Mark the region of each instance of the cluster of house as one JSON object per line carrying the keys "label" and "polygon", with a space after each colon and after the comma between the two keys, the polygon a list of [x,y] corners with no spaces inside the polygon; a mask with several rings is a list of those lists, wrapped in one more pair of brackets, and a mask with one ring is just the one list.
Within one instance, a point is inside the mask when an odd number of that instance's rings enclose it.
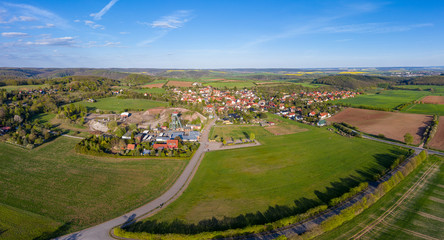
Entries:
{"label": "cluster of house", "polygon": [[42,94],[40,95],[49,94],[53,94],[58,92],[58,90],[56,89],[33,89],[35,90],[22,91],[18,91],[19,95],[31,95]]}
{"label": "cluster of house", "polygon": [[[203,103],[208,104],[204,107],[204,111],[210,114],[216,112],[220,113],[229,110],[227,109],[248,110],[255,110],[266,111],[271,108],[279,108],[279,110],[284,110],[284,104],[280,104],[278,105],[274,103],[275,98],[266,99],[262,99],[255,94],[253,90],[219,90],[208,86],[194,90],[191,89],[184,91],[177,88],[173,90],[178,96],[181,101],[192,103]],[[292,101],[296,99],[305,101],[307,105],[309,105],[315,102],[324,102],[333,100],[351,98],[360,94],[359,92],[349,91],[333,91],[329,92],[325,91],[316,91],[308,92],[302,91],[298,93],[287,94],[278,100],[281,102]]]}
{"label": "cluster of house", "polygon": [[[134,136],[134,140],[137,142],[149,142],[153,143],[153,149],[157,150],[170,149],[177,149],[178,143],[178,139],[187,142],[198,142],[200,138],[200,132],[195,130],[191,131],[186,131],[170,130],[164,131],[160,129],[155,129],[151,131],[150,130],[146,130],[141,133],[139,133]],[[128,140],[132,139],[132,132],[128,130],[121,138]],[[135,144],[127,144],[127,150],[134,150],[137,145]]]}

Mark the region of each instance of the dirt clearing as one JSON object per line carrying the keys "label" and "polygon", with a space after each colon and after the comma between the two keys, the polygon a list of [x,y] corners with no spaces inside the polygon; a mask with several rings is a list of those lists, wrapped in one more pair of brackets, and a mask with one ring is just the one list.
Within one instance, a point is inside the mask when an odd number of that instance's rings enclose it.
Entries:
{"label": "dirt clearing", "polygon": [[383,134],[385,137],[399,141],[404,141],[404,135],[409,132],[414,138],[413,144],[419,144],[426,127],[432,120],[432,116],[428,115],[399,113],[352,108],[348,108],[332,117],[327,120],[329,123],[334,122],[345,122],[354,126],[358,127],[359,130],[363,132],[376,135]]}

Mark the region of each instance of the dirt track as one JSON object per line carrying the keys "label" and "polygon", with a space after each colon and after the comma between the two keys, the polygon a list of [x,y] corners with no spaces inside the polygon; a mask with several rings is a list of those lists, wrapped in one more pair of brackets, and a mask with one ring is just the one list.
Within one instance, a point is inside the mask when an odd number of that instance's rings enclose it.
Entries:
{"label": "dirt track", "polygon": [[428,96],[424,97],[421,101],[424,103],[431,104],[444,104],[444,96]]}
{"label": "dirt track", "polygon": [[400,113],[380,111],[352,108],[348,108],[339,113],[327,120],[329,123],[334,122],[345,122],[357,127],[360,131],[376,135],[381,134],[388,138],[403,142],[405,133],[410,133],[414,138],[413,144],[419,144],[426,127],[432,120],[432,116],[427,115],[415,114]]}

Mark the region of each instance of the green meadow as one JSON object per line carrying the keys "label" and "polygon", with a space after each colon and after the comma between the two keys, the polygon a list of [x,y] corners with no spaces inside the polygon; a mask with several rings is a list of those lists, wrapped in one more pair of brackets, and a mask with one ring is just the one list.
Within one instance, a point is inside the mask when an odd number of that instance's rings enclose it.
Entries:
{"label": "green meadow", "polygon": [[355,107],[360,106],[365,106],[392,109],[401,104],[409,102],[415,100],[417,100],[429,94],[428,92],[421,91],[399,90],[383,90],[375,93],[370,93],[357,96],[353,98],[337,100],[335,102],[350,104]]}
{"label": "green meadow", "polygon": [[126,109],[135,110],[144,109],[144,110],[157,107],[164,107],[168,106],[168,103],[159,101],[155,101],[143,99],[122,99],[115,97],[110,97],[108,98],[97,99],[97,102],[92,102],[94,103],[84,101],[75,103],[81,105],[85,106],[90,109],[95,110],[95,109],[111,111],[118,112],[116,113],[122,112]]}
{"label": "green meadow", "polygon": [[409,106],[404,109],[403,108],[403,112],[409,113],[413,113],[431,115],[437,115],[444,116],[444,105],[440,104],[414,104],[410,106]]}
{"label": "green meadow", "polygon": [[48,85],[44,84],[40,84],[42,85],[19,85],[15,86],[11,85],[7,86],[0,86],[0,89],[6,89],[8,91],[19,90],[26,91],[48,87]]}
{"label": "green meadow", "polygon": [[196,223],[205,219],[229,217],[235,217],[241,214],[263,212],[273,206],[294,206],[295,201],[321,204],[341,195],[359,182],[368,179],[369,172],[378,172],[390,166],[396,155],[406,151],[389,145],[357,138],[346,138],[330,132],[325,129],[307,126],[288,120],[282,120],[289,124],[293,124],[309,130],[289,135],[272,136],[256,129],[257,133],[256,138],[262,145],[248,148],[207,152],[193,180],[181,197],[163,210],[149,219],[168,222],[177,218],[190,223]]}
{"label": "green meadow", "polygon": [[273,135],[267,131],[262,127],[258,126],[237,126],[223,125],[219,125],[221,126],[216,126],[212,128],[210,132],[209,139],[214,139],[218,140],[223,139],[228,140],[232,138],[235,140],[244,139],[248,139],[251,133],[254,133],[256,138],[257,137],[269,136]]}
{"label": "green meadow", "polygon": [[2,191],[0,195],[0,238],[11,235],[18,239],[28,239],[40,234],[53,230],[63,224],[67,231],[73,231],[109,220],[146,203],[158,196],[171,185],[183,170],[187,162],[183,160],[127,159],[102,158],[80,155],[74,152],[73,147],[80,140],[66,137],[59,138],[32,150],[28,150],[4,143],[0,143],[0,180]]}

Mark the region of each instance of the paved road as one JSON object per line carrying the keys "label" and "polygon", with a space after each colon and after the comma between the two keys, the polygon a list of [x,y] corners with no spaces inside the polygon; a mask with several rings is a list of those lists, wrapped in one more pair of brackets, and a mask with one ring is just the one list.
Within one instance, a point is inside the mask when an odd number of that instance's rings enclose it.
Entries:
{"label": "paved road", "polygon": [[444,156],[444,153],[442,152],[432,150],[428,149],[425,149],[421,147],[417,147],[404,144],[396,142],[389,141],[373,137],[365,135],[362,135],[363,138],[372,140],[382,142],[388,144],[412,149],[416,151],[420,151],[425,150],[429,153],[427,154],[434,154],[442,156]]}
{"label": "paved road", "polygon": [[202,158],[208,147],[208,138],[211,127],[214,126],[216,118],[206,126],[202,133],[200,146],[193,156],[185,169],[170,189],[156,199],[126,214],[95,226],[84,230],[57,238],[55,239],[66,240],[99,240],[112,239],[109,234],[111,229],[117,226],[134,222],[138,218],[152,214],[158,211],[179,197],[186,188],[197,170]]}

